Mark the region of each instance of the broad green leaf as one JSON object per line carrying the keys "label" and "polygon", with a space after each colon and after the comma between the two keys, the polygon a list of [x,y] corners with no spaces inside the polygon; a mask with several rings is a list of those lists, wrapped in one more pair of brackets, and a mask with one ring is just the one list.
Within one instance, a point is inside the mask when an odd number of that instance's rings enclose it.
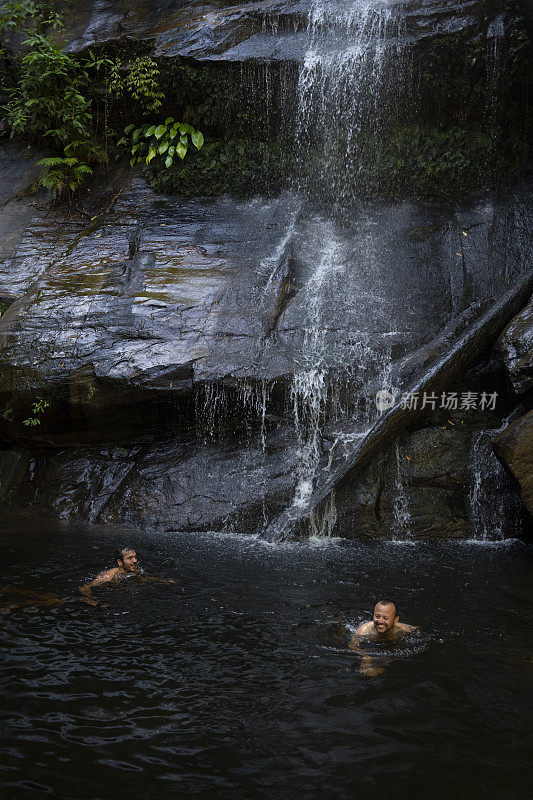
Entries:
{"label": "broad green leaf", "polygon": [[130,166],[133,167],[137,161],[138,160],[134,157],[130,159]]}
{"label": "broad green leaf", "polygon": [[191,125],[187,124],[181,124],[179,128],[181,134],[190,134],[192,135],[195,131],[193,127]]}
{"label": "broad green leaf", "polygon": [[191,136],[191,139],[193,143],[197,149],[198,150],[201,148],[204,142],[204,138],[203,134],[199,131],[195,131]]}
{"label": "broad green leaf", "polygon": [[174,146],[170,146],[168,151],[168,155],[172,158],[175,154],[176,149]]}
{"label": "broad green leaf", "polygon": [[188,146],[188,139],[186,134],[181,134],[180,137],[180,141],[183,145]]}
{"label": "broad green leaf", "polygon": [[146,130],[145,135],[146,138],[148,138],[155,134],[154,133],[156,129],[157,128],[153,125]]}
{"label": "broad green leaf", "polygon": [[187,151],[187,147],[185,147],[180,141],[176,148],[176,152],[182,160],[185,156]]}
{"label": "broad green leaf", "polygon": [[173,159],[170,155],[166,157],[165,164],[166,168],[168,168],[172,165],[173,161]]}
{"label": "broad green leaf", "polygon": [[150,147],[149,150],[148,154],[146,158],[146,162],[148,165],[151,161],[157,154],[155,147]]}
{"label": "broad green leaf", "polygon": [[169,144],[168,140],[165,140],[159,145],[158,150],[158,154],[161,155],[166,152],[169,146]]}
{"label": "broad green leaf", "polygon": [[167,129],[165,125],[159,125],[155,130],[154,134],[157,139],[159,139],[165,134]]}
{"label": "broad green leaf", "polygon": [[172,117],[167,117],[164,124],[167,126],[172,123],[174,123],[174,118]]}
{"label": "broad green leaf", "polygon": [[134,130],[135,126],[134,124],[129,124],[124,130],[124,134],[128,135],[132,131]]}

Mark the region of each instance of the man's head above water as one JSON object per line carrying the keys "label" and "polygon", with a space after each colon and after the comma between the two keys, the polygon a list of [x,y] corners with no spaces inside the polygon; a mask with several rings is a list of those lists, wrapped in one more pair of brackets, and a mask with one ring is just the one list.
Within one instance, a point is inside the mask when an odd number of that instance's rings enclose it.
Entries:
{"label": "man's head above water", "polygon": [[137,570],[138,562],[136,551],[130,547],[125,547],[120,550],[117,550],[115,554],[115,558],[120,569],[126,572],[134,572]]}
{"label": "man's head above water", "polygon": [[379,600],[375,606],[373,616],[373,624],[375,629],[378,634],[386,634],[392,631],[399,620],[398,606],[394,601],[388,600]]}

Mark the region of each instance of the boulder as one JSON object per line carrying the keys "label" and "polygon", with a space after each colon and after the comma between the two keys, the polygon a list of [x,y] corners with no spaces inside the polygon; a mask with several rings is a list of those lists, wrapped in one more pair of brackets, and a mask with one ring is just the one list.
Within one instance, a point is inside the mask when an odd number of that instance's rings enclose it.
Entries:
{"label": "boulder", "polygon": [[519,394],[525,394],[533,390],[533,297],[528,304],[509,324],[499,338],[495,348],[502,358],[507,369],[515,391]]}
{"label": "boulder", "polygon": [[515,421],[499,434],[493,441],[495,451],[507,466],[520,485],[521,496],[524,504],[530,513],[533,514],[533,410]]}

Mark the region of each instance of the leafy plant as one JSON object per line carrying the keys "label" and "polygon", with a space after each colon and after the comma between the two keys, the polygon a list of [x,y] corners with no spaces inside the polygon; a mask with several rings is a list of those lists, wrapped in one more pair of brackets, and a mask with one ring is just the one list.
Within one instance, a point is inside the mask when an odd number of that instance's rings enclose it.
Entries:
{"label": "leafy plant", "polygon": [[110,72],[107,85],[109,93],[120,99],[127,93],[147,112],[156,112],[160,110],[164,99],[164,95],[160,88],[158,81],[160,71],[155,61],[148,56],[143,56],[126,63],[119,59],[114,62],[110,62]]}
{"label": "leafy plant", "polygon": [[131,145],[131,156],[130,163],[132,167],[143,160],[148,165],[155,159],[164,159],[165,168],[171,167],[176,156],[183,160],[187,152],[190,140],[197,150],[200,150],[204,142],[204,137],[202,133],[194,129],[191,125],[177,121],[172,117],[168,117],[165,122],[158,125],[146,125],[137,128],[133,125],[128,125],[124,131],[124,136],[119,140],[118,145],[127,144]]}
{"label": "leafy plant", "polygon": [[64,196],[70,193],[74,193],[80,188],[87,176],[92,173],[92,169],[86,164],[80,161],[76,158],[68,158],[53,157],[40,160],[38,164],[44,167],[38,178],[38,184],[53,192],[55,198]]}
{"label": "leafy plant", "polygon": [[35,401],[32,405],[33,416],[23,420],[23,424],[28,427],[34,427],[41,424],[40,416],[46,411],[46,409],[50,406],[49,402],[38,396],[36,403]]}
{"label": "leafy plant", "polygon": [[28,32],[51,24],[56,26],[59,22],[59,18],[57,14],[51,6],[50,2],[39,2],[35,0],[17,0],[16,2],[9,0],[2,4],[0,11],[0,35],[7,31],[18,30]]}

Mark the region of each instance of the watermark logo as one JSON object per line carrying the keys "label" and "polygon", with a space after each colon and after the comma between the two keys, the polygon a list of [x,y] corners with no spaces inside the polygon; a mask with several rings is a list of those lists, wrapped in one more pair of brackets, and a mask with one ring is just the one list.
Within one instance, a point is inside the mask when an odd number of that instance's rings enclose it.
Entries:
{"label": "watermark logo", "polygon": [[376,392],[375,401],[378,411],[383,412],[391,408],[398,400],[402,409],[413,410],[437,409],[465,411],[492,411],[496,409],[497,392],[492,393],[482,392],[443,392],[439,394],[432,392],[410,392],[395,396],[390,390],[383,389]]}
{"label": "watermark logo", "polygon": [[375,397],[375,401],[378,411],[383,412],[387,410],[393,406],[395,402],[394,396],[389,390],[383,389],[377,392]]}

